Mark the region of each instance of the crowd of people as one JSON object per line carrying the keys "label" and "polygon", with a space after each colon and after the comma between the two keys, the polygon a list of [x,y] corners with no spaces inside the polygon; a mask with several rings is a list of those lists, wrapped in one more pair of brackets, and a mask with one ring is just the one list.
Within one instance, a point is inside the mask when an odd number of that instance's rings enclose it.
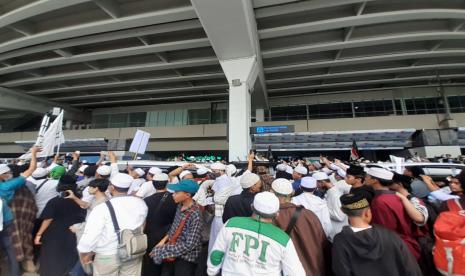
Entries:
{"label": "crowd of people", "polygon": [[21,275],[21,271],[38,273],[45,276],[82,275],[193,275],[400,275],[465,275],[465,241],[465,172],[439,180],[428,177],[419,166],[406,166],[402,174],[374,165],[323,158],[315,162],[281,162],[274,167],[255,166],[253,152],[248,157],[247,168],[240,169],[231,164],[217,162],[206,166],[190,163],[167,169],[155,168],[118,168],[117,157],[111,152],[103,154],[96,164],[82,163],[78,152],[72,153],[72,161],[62,160],[58,155],[50,162],[36,160],[38,149],[33,147],[31,151],[32,159],[26,164],[0,164],[0,253],[8,266],[0,268],[13,276]]}

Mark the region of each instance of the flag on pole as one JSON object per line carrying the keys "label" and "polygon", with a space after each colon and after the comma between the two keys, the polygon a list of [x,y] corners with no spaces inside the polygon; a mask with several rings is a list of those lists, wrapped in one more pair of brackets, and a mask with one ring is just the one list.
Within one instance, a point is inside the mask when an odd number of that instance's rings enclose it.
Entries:
{"label": "flag on pole", "polygon": [[350,160],[354,161],[360,159],[360,156],[358,148],[356,144],[355,140],[353,140],[351,151],[350,158]]}
{"label": "flag on pole", "polygon": [[38,156],[41,157],[51,156],[55,155],[55,147],[60,145],[65,142],[65,138],[63,132],[62,124],[63,118],[63,110],[60,113],[46,131],[43,137],[42,146],[42,150]]}

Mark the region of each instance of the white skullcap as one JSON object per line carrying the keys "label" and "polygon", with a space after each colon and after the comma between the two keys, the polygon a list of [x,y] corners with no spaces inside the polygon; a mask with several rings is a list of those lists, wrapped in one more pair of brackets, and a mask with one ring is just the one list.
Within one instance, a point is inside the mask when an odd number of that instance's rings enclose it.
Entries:
{"label": "white skullcap", "polygon": [[0,164],[0,175],[6,173],[10,171],[10,169],[8,165],[6,164]]}
{"label": "white skullcap", "polygon": [[294,172],[298,173],[302,175],[307,175],[308,171],[304,166],[298,165],[300,166],[296,166],[294,169]]}
{"label": "white skullcap", "polygon": [[260,177],[256,174],[252,173],[246,173],[245,175],[244,173],[240,179],[240,184],[243,189],[246,189],[251,187],[260,181]]}
{"label": "white skullcap", "polygon": [[134,170],[137,174],[140,178],[141,177],[145,175],[145,171],[143,169],[139,168],[138,168]]}
{"label": "white skullcap", "polygon": [[[83,165],[79,168],[79,172],[83,173],[84,171],[88,166],[89,165]],[[53,169],[52,167],[50,170]]]}
{"label": "white skullcap", "polygon": [[381,179],[390,181],[391,180],[393,179],[394,174],[390,171],[387,170],[383,168],[373,167],[366,169],[366,173],[371,176]]}
{"label": "white skullcap", "polygon": [[346,176],[346,171],[340,168],[340,169],[337,170],[337,173],[340,177],[345,178]]}
{"label": "white skullcap", "polygon": [[186,176],[189,174],[193,175],[191,174],[193,173],[188,170],[185,170],[181,172],[179,176],[181,180]]}
{"label": "white skullcap", "polygon": [[125,189],[129,188],[134,180],[130,175],[123,173],[117,173],[112,177],[110,181],[113,186],[120,188]]}
{"label": "white skullcap", "polygon": [[160,168],[156,167],[151,167],[148,172],[150,174],[154,175],[162,173],[162,170]]}
{"label": "white skullcap", "polygon": [[318,181],[323,180],[328,180],[329,178],[327,174],[323,172],[317,172],[313,174],[312,173],[312,177],[316,180]]}
{"label": "white skullcap", "polygon": [[96,173],[102,176],[107,176],[111,174],[111,167],[106,165],[101,165],[103,166],[98,167],[96,172],[98,172]]}
{"label": "white skullcap", "polygon": [[169,176],[167,174],[163,173],[158,173],[160,174],[155,174],[153,178],[153,181],[169,181]]}
{"label": "white skullcap", "polygon": [[292,194],[293,190],[293,188],[291,183],[289,180],[282,178],[278,178],[273,181],[271,186],[272,186],[273,191],[274,191],[279,194],[284,195],[288,195]]}
{"label": "white skullcap", "polygon": [[235,165],[231,164],[230,164],[226,166],[226,173],[230,176],[236,173],[237,171],[237,169]]}
{"label": "white skullcap", "polygon": [[46,176],[48,173],[46,169],[44,168],[39,168],[41,167],[37,168],[36,169],[32,174],[32,177],[35,178],[40,178]]}
{"label": "white skullcap", "polygon": [[285,173],[292,174],[293,172],[293,168],[291,166],[287,165],[287,167],[285,171],[287,172]]}
{"label": "white skullcap", "polygon": [[287,165],[285,164],[279,164],[276,166],[276,170],[279,171],[286,171],[287,167]]}
{"label": "white skullcap", "polygon": [[257,194],[256,193],[253,203],[253,208],[257,211],[263,214],[269,215],[276,214],[279,210],[280,205],[279,200],[273,193],[269,192],[262,192]]}
{"label": "white skullcap", "polygon": [[312,163],[313,166],[318,169],[321,169],[322,165],[321,167],[321,163],[320,163],[316,161]]}
{"label": "white skullcap", "polygon": [[209,172],[211,171],[209,170],[205,167],[199,167],[196,172],[197,175],[203,175],[208,173]]}
{"label": "white skullcap", "polygon": [[320,170],[328,175],[332,173],[332,170],[329,169],[325,167]]}
{"label": "white skullcap", "polygon": [[225,171],[226,169],[226,165],[222,164],[224,163],[218,162],[216,162],[214,163],[210,166],[211,171],[212,170],[220,170]]}
{"label": "white skullcap", "polygon": [[302,187],[310,189],[315,189],[317,186],[317,180],[313,177],[303,177],[301,180],[300,184],[301,186]]}

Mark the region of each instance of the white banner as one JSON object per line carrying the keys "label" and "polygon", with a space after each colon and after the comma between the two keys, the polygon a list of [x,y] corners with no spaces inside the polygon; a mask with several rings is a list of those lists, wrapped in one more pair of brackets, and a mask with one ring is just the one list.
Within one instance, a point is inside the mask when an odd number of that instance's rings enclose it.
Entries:
{"label": "white banner", "polygon": [[144,154],[146,150],[150,137],[150,133],[143,131],[138,129],[132,142],[129,150],[130,152],[140,154]]}

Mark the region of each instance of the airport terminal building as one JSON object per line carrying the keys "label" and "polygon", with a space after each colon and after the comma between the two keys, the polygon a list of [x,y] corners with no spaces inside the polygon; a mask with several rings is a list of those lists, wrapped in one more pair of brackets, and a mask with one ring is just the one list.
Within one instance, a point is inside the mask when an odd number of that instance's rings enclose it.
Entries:
{"label": "airport terminal building", "polygon": [[35,140],[42,116],[54,107],[65,109],[65,135],[68,147],[86,152],[97,152],[109,148],[123,152],[127,150],[136,130],[141,129],[151,134],[147,151],[155,157],[167,158],[175,154],[224,156],[233,161],[244,160],[249,149],[266,152],[270,149],[275,156],[314,156],[322,153],[348,157],[353,140],[368,159],[383,159],[391,153],[406,152],[431,157],[447,153],[458,156],[465,145],[465,7],[464,1],[402,0],[159,0],[40,0],[10,0],[0,7],[0,158],[20,156],[28,143]]}

